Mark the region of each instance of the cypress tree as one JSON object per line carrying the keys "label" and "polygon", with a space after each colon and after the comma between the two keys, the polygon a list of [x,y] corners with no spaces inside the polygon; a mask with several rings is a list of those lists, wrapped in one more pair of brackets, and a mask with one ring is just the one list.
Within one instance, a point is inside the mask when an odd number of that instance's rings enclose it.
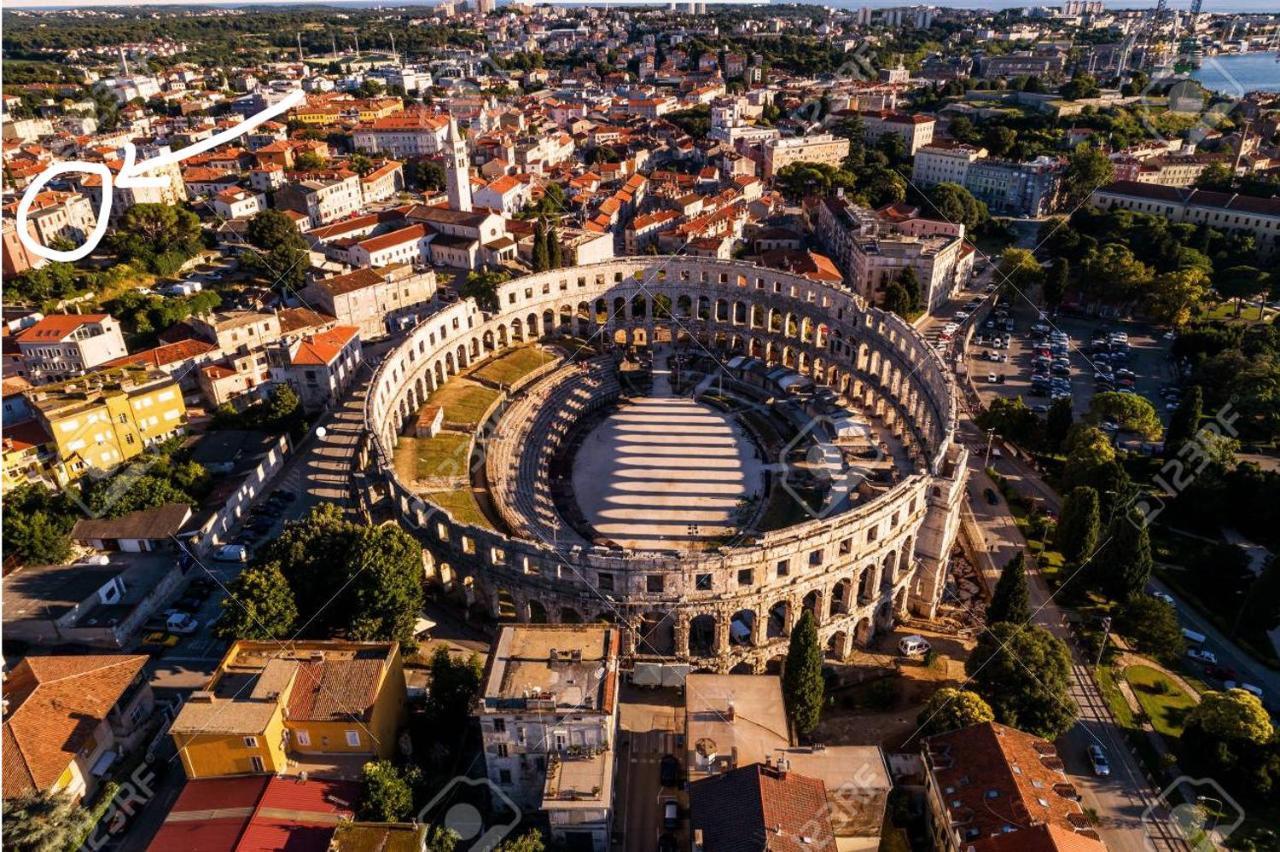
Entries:
{"label": "cypress tree", "polygon": [[544,221],[540,219],[536,221],[532,260],[533,272],[541,272],[549,269],[550,259],[547,237]]}
{"label": "cypress tree", "polygon": [[783,679],[783,695],[788,715],[798,735],[806,735],[816,728],[819,721],[824,700],[824,684],[822,676],[823,653],[819,643],[816,622],[810,610],[805,610],[791,632]]}
{"label": "cypress tree", "polygon": [[548,250],[549,268],[559,268],[563,266],[563,251],[558,236],[557,230],[553,224],[548,230],[546,238]]}
{"label": "cypress tree", "polygon": [[1175,458],[1182,445],[1193,439],[1203,416],[1203,393],[1200,385],[1193,385],[1191,389],[1180,402],[1171,419],[1165,436],[1164,451],[1166,458]]}
{"label": "cypress tree", "polygon": [[1062,514],[1055,536],[1057,548],[1069,562],[1078,562],[1091,556],[1097,546],[1100,526],[1100,501],[1098,492],[1090,486],[1078,486],[1069,493],[1063,504]]}
{"label": "cypress tree", "polygon": [[987,610],[987,623],[1008,622],[1020,625],[1026,624],[1032,616],[1030,605],[1024,553],[1019,551],[1005,566],[993,592],[992,598]]}

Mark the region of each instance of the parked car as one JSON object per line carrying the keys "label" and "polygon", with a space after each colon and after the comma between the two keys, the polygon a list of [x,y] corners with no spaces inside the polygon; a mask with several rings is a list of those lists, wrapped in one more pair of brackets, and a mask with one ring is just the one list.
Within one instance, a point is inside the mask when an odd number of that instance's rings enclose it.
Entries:
{"label": "parked car", "polygon": [[171,611],[166,614],[167,618],[166,623],[166,630],[170,633],[177,635],[190,635],[195,633],[199,628],[199,622],[188,613],[175,611]]}
{"label": "parked car", "polygon": [[214,561],[237,562],[248,562],[248,548],[242,544],[229,544],[221,547],[214,553]]}
{"label": "parked car", "polygon": [[1217,661],[1216,654],[1206,649],[1200,648],[1189,648],[1186,653],[1189,658],[1209,665],[1216,665]]}
{"label": "parked car", "polygon": [[1232,680],[1228,680],[1223,683],[1224,689],[1229,690],[1238,688],[1250,693],[1260,700],[1264,699],[1264,691],[1259,687],[1253,684],[1246,682],[1239,682]]}
{"label": "parked car", "polygon": [[1109,761],[1103,748],[1097,744],[1092,744],[1087,748],[1087,753],[1093,773],[1097,776],[1105,777],[1110,775]]}
{"label": "parked car", "polygon": [[[1175,601],[1172,596],[1162,591],[1155,590],[1150,593],[1153,598],[1171,606],[1175,606]],[[1112,428],[1111,431],[1113,431],[1117,428],[1114,424],[1110,424]]]}
{"label": "parked car", "polygon": [[676,799],[667,799],[664,804],[663,809],[663,818],[664,828],[669,831],[675,830],[679,825],[679,807]]}
{"label": "parked car", "polygon": [[994,490],[990,488],[986,488],[984,491],[985,498],[990,505],[997,505],[999,502],[998,496]]}

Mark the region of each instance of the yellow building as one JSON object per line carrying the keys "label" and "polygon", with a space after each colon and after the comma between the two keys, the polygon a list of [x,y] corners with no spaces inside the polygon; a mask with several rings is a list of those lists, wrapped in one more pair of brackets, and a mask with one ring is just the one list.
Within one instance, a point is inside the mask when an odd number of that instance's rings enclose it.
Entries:
{"label": "yellow building", "polygon": [[118,368],[93,373],[53,385],[38,386],[28,391],[28,399],[39,422],[50,437],[53,447],[53,456],[49,463],[51,479],[64,485],[81,477],[91,469],[108,470],[140,454],[147,448],[185,431],[187,416],[181,390],[173,377],[162,371],[142,368]]}
{"label": "yellow building", "polygon": [[260,773],[277,774],[345,758],[391,758],[396,750],[397,735],[407,718],[405,684],[398,643],[325,641],[293,642],[286,648],[278,643],[241,640],[232,645],[205,689],[192,694],[169,730],[189,779]]}

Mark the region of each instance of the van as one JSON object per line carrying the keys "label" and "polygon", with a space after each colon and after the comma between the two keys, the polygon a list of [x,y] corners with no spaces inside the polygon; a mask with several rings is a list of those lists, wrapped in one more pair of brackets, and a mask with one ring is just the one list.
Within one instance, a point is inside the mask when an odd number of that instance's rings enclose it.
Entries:
{"label": "van", "polygon": [[1187,628],[1183,628],[1181,632],[1185,639],[1189,642],[1198,645],[1202,645],[1207,641],[1207,637],[1203,634]]}
{"label": "van", "polygon": [[232,562],[239,562],[243,563],[248,561],[248,550],[244,545],[236,544],[230,544],[220,547],[214,554],[215,561]]}
{"label": "van", "polygon": [[906,656],[913,656],[921,654],[926,654],[931,648],[930,644],[921,636],[917,635],[911,635],[901,639],[899,643],[899,649],[902,654]]}

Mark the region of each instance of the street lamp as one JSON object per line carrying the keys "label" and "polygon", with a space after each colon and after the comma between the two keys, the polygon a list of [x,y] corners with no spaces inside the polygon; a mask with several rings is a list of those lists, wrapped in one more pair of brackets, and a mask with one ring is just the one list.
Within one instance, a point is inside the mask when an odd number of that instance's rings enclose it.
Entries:
{"label": "street lamp", "polygon": [[987,442],[983,466],[985,470],[989,465],[993,439],[995,432],[994,427],[987,430]]}

